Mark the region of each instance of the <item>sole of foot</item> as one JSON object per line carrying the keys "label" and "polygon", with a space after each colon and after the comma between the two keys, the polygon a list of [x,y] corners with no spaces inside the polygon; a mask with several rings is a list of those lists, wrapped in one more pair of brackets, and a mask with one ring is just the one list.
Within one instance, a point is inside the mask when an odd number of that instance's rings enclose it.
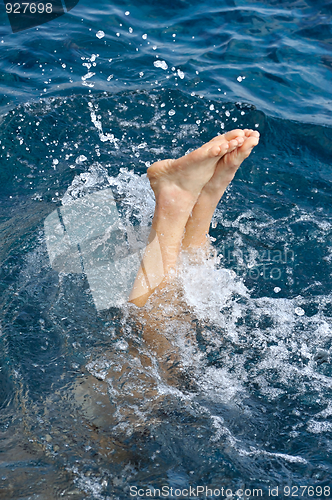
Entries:
{"label": "sole of foot", "polygon": [[147,173],[151,186],[157,199],[159,195],[162,191],[177,190],[177,196],[181,191],[189,193],[196,199],[203,188],[210,180],[214,174],[218,166],[224,157],[241,148],[249,138],[246,134],[246,130],[236,129],[216,137],[198,149],[176,160],[171,159],[159,161],[150,166]]}

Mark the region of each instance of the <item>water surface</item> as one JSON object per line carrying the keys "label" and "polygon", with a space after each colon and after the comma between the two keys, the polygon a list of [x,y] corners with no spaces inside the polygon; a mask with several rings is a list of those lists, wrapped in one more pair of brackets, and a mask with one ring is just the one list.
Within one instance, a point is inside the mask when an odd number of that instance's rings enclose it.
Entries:
{"label": "water surface", "polygon": [[[200,485],[231,490],[261,488],[265,499],[275,486],[286,499],[285,486],[313,485],[316,496],[328,498],[331,473],[331,216],[331,92],[330,88],[331,2],[193,2],[129,4],[101,2],[96,8],[81,0],[77,7],[57,21],[13,35],[2,10],[1,69],[1,282],[1,482],[5,499],[128,499],[131,486],[184,488]],[[261,132],[261,143],[241,168],[216,212],[211,231],[216,254],[196,263],[183,258],[180,278],[159,309],[153,300],[142,312],[128,305],[98,311],[85,273],[52,270],[45,240],[45,219],[61,206],[111,188],[120,214],[128,226],[149,225],[155,204],[145,174],[151,161],[181,155],[217,134],[238,126],[256,128]],[[150,348],[151,335],[155,335],[166,354]],[[313,498],[307,491],[302,498]]]}

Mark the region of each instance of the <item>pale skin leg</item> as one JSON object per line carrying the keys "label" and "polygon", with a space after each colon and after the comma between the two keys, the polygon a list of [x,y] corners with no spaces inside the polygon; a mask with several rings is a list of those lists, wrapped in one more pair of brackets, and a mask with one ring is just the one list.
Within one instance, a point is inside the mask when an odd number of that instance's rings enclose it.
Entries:
{"label": "pale skin leg", "polygon": [[[198,248],[205,245],[212,216],[219,201],[243,160],[248,157],[254,147],[258,144],[259,134],[250,130],[236,130],[219,136],[192,153],[177,160],[166,160],[153,164],[147,173],[156,198],[156,208],[148,246],[138,273],[130,301],[139,306],[144,304],[155,288],[161,288],[171,270],[175,267],[180,249]],[[168,310],[158,309],[159,302],[155,301],[154,307],[148,311],[144,308],[138,313],[144,326],[143,339],[151,356],[130,344],[128,351],[130,355],[129,362],[124,363],[121,371],[110,369],[104,382],[88,374],[75,388],[75,396],[87,421],[95,433],[94,438],[100,440],[100,449],[114,460],[122,461],[127,459],[125,448],[112,446],[108,438],[108,429],[120,422],[126,422],[136,429],[143,425],[132,410],[134,406],[144,413],[151,403],[158,404],[163,396],[159,395],[154,378],[147,378],[148,370],[141,375],[144,382],[143,389],[138,390],[132,389],[131,395],[123,394],[123,382],[130,379],[130,359],[139,358],[143,370],[152,366],[152,359],[157,359],[159,372],[167,384],[177,386],[182,376],[179,353],[167,328],[168,322],[173,323],[173,319]],[[116,407],[121,403],[121,416],[113,417],[114,405],[110,404],[108,393],[108,379],[112,379],[112,386],[119,392],[114,403]],[[190,322],[190,317],[177,319]],[[156,422],[148,420],[147,427],[151,422],[155,426]],[[172,313],[176,318],[177,310]],[[168,290],[170,297],[173,290]],[[99,438],[105,434],[106,439]]]}
{"label": "pale skin leg", "polygon": [[156,200],[156,205],[151,232],[146,250],[130,296],[129,301],[140,307],[144,305],[149,297],[156,288],[164,283],[170,275],[170,271],[175,268],[182,243],[184,248],[197,247],[205,244],[210,222],[215,209],[225,189],[234,176],[237,169],[245,158],[249,155],[254,146],[258,145],[259,137],[258,132],[237,129],[216,137],[198,149],[187,155],[176,160],[165,160],[154,163],[147,172]]}

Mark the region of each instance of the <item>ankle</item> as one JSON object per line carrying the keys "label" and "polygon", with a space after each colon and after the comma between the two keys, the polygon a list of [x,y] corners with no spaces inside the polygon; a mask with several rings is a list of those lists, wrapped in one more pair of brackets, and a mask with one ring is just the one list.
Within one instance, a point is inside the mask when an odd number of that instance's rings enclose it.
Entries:
{"label": "ankle", "polygon": [[176,185],[167,185],[161,186],[160,185],[158,189],[154,190],[156,202],[156,212],[171,216],[174,215],[188,214],[188,218],[197,200],[197,196],[195,196],[191,193],[182,189]]}

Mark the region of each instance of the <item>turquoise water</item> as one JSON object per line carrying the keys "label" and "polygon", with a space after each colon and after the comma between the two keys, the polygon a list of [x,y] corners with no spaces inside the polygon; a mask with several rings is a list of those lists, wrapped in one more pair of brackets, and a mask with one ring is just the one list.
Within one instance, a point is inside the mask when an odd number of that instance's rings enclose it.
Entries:
{"label": "turquoise water", "polygon": [[[226,488],[237,498],[255,498],[253,489],[262,489],[262,499],[272,498],[271,489],[278,487],[278,498],[297,496],[303,498],[330,498],[331,479],[331,235],[331,27],[332,5],[330,1],[200,2],[99,3],[97,8],[81,0],[77,7],[56,21],[13,35],[1,6],[1,127],[0,131],[1,221],[1,269],[0,378],[1,432],[0,497],[7,499],[128,499],[136,489],[212,487],[215,498],[226,498]],[[153,198],[145,175],[148,165],[157,159],[180,156],[220,132],[241,126],[260,130],[261,142],[240,170],[215,213],[211,233],[216,254],[197,262],[182,259],[178,281],[161,308],[152,300],[142,312],[126,305],[98,310],[87,269],[52,269],[45,227],[45,219],[111,189],[123,221],[130,227],[149,226],[153,212]],[[150,332],[166,350],[165,357],[147,347]],[[127,269],[122,269],[115,278],[121,282]],[[89,220],[82,215],[79,223],[88,226]],[[246,497],[236,492],[247,489]]]}

